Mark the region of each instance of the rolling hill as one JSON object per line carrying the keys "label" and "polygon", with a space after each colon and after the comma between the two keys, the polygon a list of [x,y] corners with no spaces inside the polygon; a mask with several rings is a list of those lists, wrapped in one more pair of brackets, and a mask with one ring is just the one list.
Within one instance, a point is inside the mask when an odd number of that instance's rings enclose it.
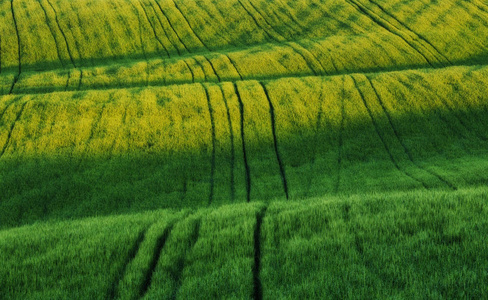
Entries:
{"label": "rolling hill", "polygon": [[212,298],[233,299],[360,298],[487,298],[488,260],[484,237],[488,232],[487,202],[488,188],[488,4],[481,0],[458,1],[358,0],[77,0],[0,0],[0,299],[124,298],[171,299]]}

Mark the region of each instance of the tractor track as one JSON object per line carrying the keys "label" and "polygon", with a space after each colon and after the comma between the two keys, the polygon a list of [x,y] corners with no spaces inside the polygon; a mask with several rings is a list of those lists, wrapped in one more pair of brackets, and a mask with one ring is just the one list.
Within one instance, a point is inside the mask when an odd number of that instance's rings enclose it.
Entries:
{"label": "tractor track", "polygon": [[278,141],[276,131],[276,121],[275,110],[269,95],[269,93],[264,83],[260,82],[262,88],[269,105],[269,110],[271,122],[273,141],[275,154],[279,165],[280,173],[282,180],[283,188],[285,193],[286,199],[289,199],[288,183],[287,180],[284,164],[279,152]]}
{"label": "tractor track", "polygon": [[450,188],[456,190],[457,188],[450,182],[438,174],[428,169],[424,168],[417,163],[414,159],[411,153],[404,143],[403,139],[401,139],[398,131],[395,126],[389,113],[384,105],[383,101],[381,99],[377,90],[374,86],[370,79],[365,75],[366,81],[372,89],[379,103],[388,120],[389,125],[392,129],[396,138],[402,147],[409,160],[418,168],[423,170],[429,173],[440,180]]}
{"label": "tractor track", "polygon": [[210,119],[211,127],[212,146],[211,157],[211,163],[210,186],[210,191],[209,195],[208,206],[211,205],[214,197],[215,181],[214,183],[215,178],[216,164],[216,130],[215,125],[214,114],[209,93],[207,87],[202,84],[203,89],[204,89],[207,101],[208,111]]}
{"label": "tractor track", "polygon": [[381,132],[378,125],[376,120],[373,115],[368,105],[364,95],[359,86],[355,78],[351,76],[351,77],[363,103],[367,111],[373,126],[377,135],[380,139],[391,161],[397,170],[413,180],[421,184],[425,189],[429,189],[428,185],[424,182],[416,178],[408,172],[399,166],[398,162],[394,157]]}
{"label": "tractor track", "polygon": [[234,89],[239,103],[240,117],[240,128],[242,144],[242,148],[244,165],[245,169],[246,187],[246,196],[247,202],[250,202],[251,190],[251,182],[250,169],[248,161],[246,148],[245,129],[244,122],[245,124],[244,105],[244,104],[240,95],[237,84],[233,82]]}

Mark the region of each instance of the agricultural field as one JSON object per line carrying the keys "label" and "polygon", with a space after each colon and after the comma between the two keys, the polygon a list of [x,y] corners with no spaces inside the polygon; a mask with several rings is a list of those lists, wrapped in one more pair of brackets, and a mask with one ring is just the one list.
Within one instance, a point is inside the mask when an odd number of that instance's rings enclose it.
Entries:
{"label": "agricultural field", "polygon": [[485,241],[488,231],[488,3],[483,0],[271,0],[0,0],[0,299],[389,299],[488,299],[488,247]]}

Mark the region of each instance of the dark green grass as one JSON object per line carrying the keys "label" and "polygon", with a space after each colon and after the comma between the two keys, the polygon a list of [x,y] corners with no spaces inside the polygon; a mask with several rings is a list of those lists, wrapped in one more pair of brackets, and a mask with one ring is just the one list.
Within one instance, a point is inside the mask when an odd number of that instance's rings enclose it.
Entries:
{"label": "dark green grass", "polygon": [[487,298],[486,282],[488,278],[488,249],[485,238],[488,233],[488,191],[485,187],[448,191],[426,191],[367,194],[360,196],[315,198],[311,200],[229,205],[218,208],[182,212],[160,211],[114,217],[93,218],[61,223],[49,222],[0,231],[0,298],[5,299],[71,299],[103,299],[111,295],[128,299],[143,296],[149,298],[206,299],[213,298],[253,299],[260,291],[264,299],[326,298],[330,299],[399,298]]}

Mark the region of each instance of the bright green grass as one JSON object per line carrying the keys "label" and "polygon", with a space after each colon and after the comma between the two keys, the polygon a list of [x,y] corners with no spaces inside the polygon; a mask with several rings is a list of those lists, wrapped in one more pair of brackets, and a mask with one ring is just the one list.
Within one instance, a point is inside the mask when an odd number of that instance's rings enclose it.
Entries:
{"label": "bright green grass", "polygon": [[103,299],[111,295],[126,299],[144,296],[149,299],[210,299],[251,299],[256,296],[256,282],[261,285],[264,299],[329,298],[363,299],[368,298],[483,298],[488,296],[485,286],[488,275],[488,245],[484,242],[488,229],[488,192],[485,187],[448,192],[424,192],[388,193],[346,197],[316,198],[299,202],[295,201],[228,205],[218,208],[182,212],[158,211],[134,215],[93,218],[61,223],[49,222],[0,231],[0,297],[7,299],[58,298]]}

